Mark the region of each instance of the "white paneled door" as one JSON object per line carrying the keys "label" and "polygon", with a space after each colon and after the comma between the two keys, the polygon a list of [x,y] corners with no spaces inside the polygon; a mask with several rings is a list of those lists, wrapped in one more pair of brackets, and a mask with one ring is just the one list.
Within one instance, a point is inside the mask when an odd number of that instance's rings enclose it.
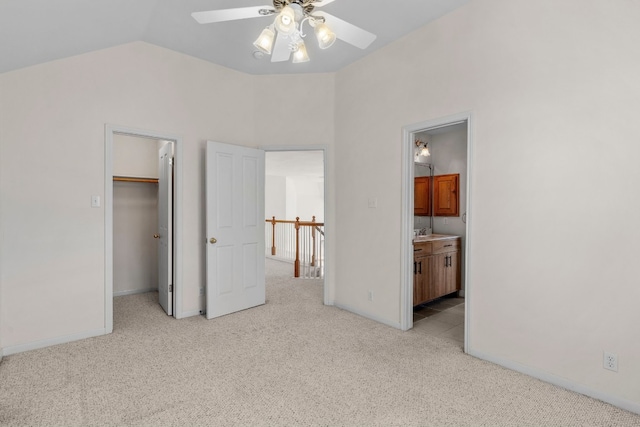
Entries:
{"label": "white paneled door", "polygon": [[173,156],[172,151],[173,147],[173,143],[166,143],[159,151],[159,156],[158,171],[159,175],[158,190],[158,226],[159,230],[155,237],[158,239],[158,285],[159,303],[168,315],[173,315],[173,229],[172,225],[173,219]]}
{"label": "white paneled door", "polygon": [[264,151],[251,148],[207,141],[206,157],[206,317],[210,319],[264,304],[265,300],[265,262],[264,171]]}

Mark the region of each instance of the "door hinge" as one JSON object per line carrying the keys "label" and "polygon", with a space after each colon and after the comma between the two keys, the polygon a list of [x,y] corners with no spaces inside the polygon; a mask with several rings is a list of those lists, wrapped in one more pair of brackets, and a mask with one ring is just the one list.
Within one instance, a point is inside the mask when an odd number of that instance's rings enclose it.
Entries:
{"label": "door hinge", "polygon": [[169,161],[169,165],[172,166],[174,165],[174,158],[170,158]]}
{"label": "door hinge", "polygon": [[169,292],[173,292],[173,285],[171,285],[173,284],[169,285]]}

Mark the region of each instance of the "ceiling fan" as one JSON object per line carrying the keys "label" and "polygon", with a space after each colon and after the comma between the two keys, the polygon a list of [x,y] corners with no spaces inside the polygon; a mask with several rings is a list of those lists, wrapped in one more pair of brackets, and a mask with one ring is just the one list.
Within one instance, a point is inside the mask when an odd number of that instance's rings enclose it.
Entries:
{"label": "ceiling fan", "polygon": [[323,11],[314,11],[318,7],[322,7],[336,0],[273,0],[273,6],[258,6],[195,12],[191,15],[199,24],[204,24],[276,15],[274,22],[266,27],[254,43],[255,47],[262,53],[271,55],[271,62],[287,61],[293,53],[292,62],[297,63],[309,61],[304,39],[306,35],[303,31],[303,24],[307,23],[313,29],[320,48],[325,49],[331,46],[337,38],[361,49],[366,49],[377,37],[373,34]]}

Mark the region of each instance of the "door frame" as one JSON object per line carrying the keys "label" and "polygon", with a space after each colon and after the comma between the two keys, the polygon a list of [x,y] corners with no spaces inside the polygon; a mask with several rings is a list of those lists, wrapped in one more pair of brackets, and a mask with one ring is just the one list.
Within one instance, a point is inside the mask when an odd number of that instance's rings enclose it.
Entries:
{"label": "door frame", "polygon": [[182,150],[183,146],[181,137],[176,135],[109,124],[105,124],[105,190],[104,195],[105,235],[105,255],[104,292],[105,305],[104,312],[106,333],[113,333],[113,135],[117,134],[161,140],[167,140],[174,143],[174,210],[173,214],[174,232],[173,242],[174,258],[174,293],[175,299],[174,316],[177,320],[183,317],[182,303],[183,291],[182,283],[183,263],[183,247],[182,224],[183,207],[182,202]]}
{"label": "door frame", "polygon": [[401,272],[400,313],[401,329],[405,331],[413,328],[413,276],[412,272],[413,252],[412,242],[413,238],[414,206],[414,135],[417,133],[466,121],[467,125],[467,189],[466,202],[467,210],[465,260],[465,314],[464,351],[468,352],[471,333],[470,311],[472,306],[472,289],[470,253],[472,214],[471,184],[473,156],[473,116],[471,111],[421,122],[402,127],[402,216],[400,268]]}
{"label": "door frame", "polygon": [[328,281],[331,265],[332,253],[327,256],[327,249],[331,246],[326,242],[331,242],[332,228],[327,216],[327,193],[329,186],[329,179],[327,174],[328,168],[328,157],[329,146],[320,144],[321,145],[292,145],[290,146],[284,145],[262,146],[258,147],[266,152],[301,151],[323,151],[324,197],[324,224],[325,240],[325,256],[323,286],[323,301],[324,305],[331,306],[335,304],[331,297],[330,286],[328,286]]}

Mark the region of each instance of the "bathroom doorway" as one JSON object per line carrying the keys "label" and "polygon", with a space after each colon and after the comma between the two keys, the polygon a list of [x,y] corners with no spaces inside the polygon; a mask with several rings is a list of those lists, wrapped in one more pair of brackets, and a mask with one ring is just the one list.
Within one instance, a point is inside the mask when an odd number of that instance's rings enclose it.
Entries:
{"label": "bathroom doorway", "polygon": [[419,328],[428,335],[440,337],[464,346],[468,338],[469,285],[468,280],[468,238],[471,148],[470,139],[470,113],[416,124],[405,128],[403,142],[403,245],[402,268],[403,274],[401,323],[403,330]]}

